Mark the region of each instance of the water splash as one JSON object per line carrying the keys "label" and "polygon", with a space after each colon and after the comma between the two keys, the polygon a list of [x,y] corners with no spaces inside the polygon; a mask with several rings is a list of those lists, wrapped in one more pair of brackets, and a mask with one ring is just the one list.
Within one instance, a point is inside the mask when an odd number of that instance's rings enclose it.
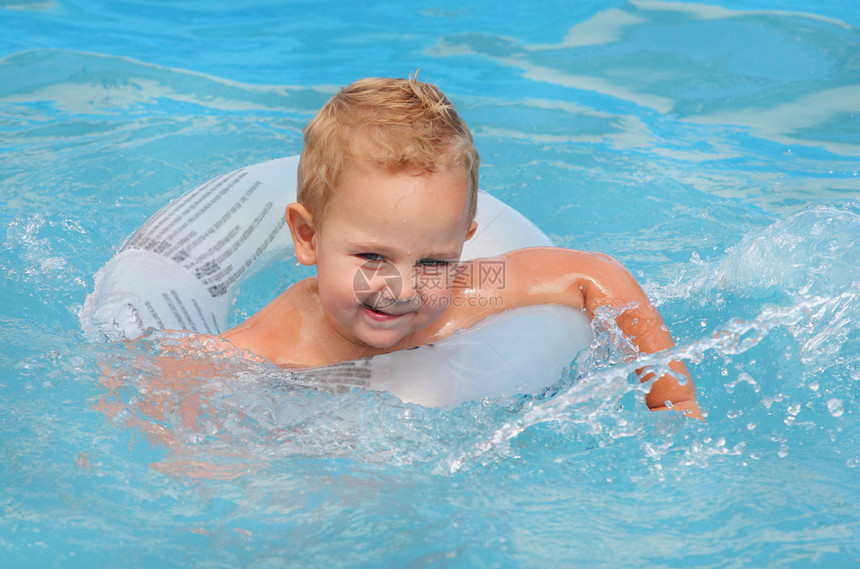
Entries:
{"label": "water splash", "polygon": [[40,231],[46,226],[46,220],[41,214],[37,213],[28,217],[17,217],[7,225],[5,246],[8,250],[18,252],[22,262],[22,267],[24,275],[46,275],[57,274],[65,268],[67,263],[63,257],[52,255],[47,237],[40,237]]}
{"label": "water splash", "polygon": [[651,285],[646,288],[657,305],[675,298],[707,297],[714,294],[732,291],[743,294],[766,290],[776,291],[792,298],[804,298],[816,295],[823,295],[857,287],[860,282],[860,205],[856,204],[840,208],[829,206],[814,206],[774,223],[763,230],[749,233],[736,245],[730,248],[722,258],[705,264],[695,254],[693,260],[674,281],[663,287]]}
{"label": "water splash", "polygon": [[[649,425],[639,417],[629,417],[619,405],[625,395],[634,394],[637,402],[644,408],[644,396],[650,385],[635,382],[635,369],[649,366],[660,374],[670,372],[669,363],[678,359],[699,364],[710,354],[716,354],[723,358],[744,354],[760,344],[776,329],[786,330],[801,341],[801,361],[818,372],[821,364],[830,365],[830,353],[818,346],[838,346],[841,337],[858,332],[856,322],[860,321],[858,291],[848,291],[832,296],[816,297],[787,306],[766,306],[752,319],[735,318],[718,327],[709,335],[658,353],[640,355],[633,363],[610,358],[612,366],[593,369],[567,390],[548,400],[533,402],[523,413],[479,441],[473,448],[458,452],[437,467],[436,473],[455,473],[485,454],[503,447],[516,437],[540,424],[554,422],[579,426],[592,434],[600,436],[600,444],[609,444],[617,439],[639,435]],[[686,465],[707,466],[709,456],[743,453],[745,446],[743,442],[729,448],[724,437],[713,439],[707,437],[690,441],[684,451],[688,458]],[[749,384],[756,393],[761,389],[749,374],[743,373],[726,385],[730,393],[741,383]],[[662,450],[646,440],[643,445],[646,454],[656,458],[667,453],[673,444],[666,442]],[[841,416],[841,400],[831,399],[826,406],[832,416]],[[615,354],[628,352],[629,347],[623,344],[609,345],[608,351]],[[800,411],[798,406],[787,409],[792,419]],[[779,452],[785,454],[787,447],[782,441]],[[747,431],[756,427],[748,423]]]}

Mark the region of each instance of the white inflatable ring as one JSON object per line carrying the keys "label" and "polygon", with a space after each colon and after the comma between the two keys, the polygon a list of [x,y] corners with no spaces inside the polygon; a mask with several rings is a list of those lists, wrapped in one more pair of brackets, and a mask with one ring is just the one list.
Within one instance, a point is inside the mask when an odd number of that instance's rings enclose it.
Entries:
{"label": "white inflatable ring", "polygon": [[[211,180],[170,202],[138,229],[96,275],[93,292],[87,296],[80,318],[84,331],[100,333],[112,340],[137,338],[149,328],[187,330],[216,335],[228,329],[227,319],[237,284],[276,255],[284,259],[292,254],[292,243],[284,219],[285,205],[296,200],[296,171],[299,157],[287,157],[249,166]],[[537,306],[501,313],[445,340],[419,348],[292,373],[295,381],[335,389],[361,388],[389,391],[403,400],[430,406],[451,406],[465,401],[532,393],[556,383],[578,353],[589,347],[592,337],[589,321],[582,312],[559,306]],[[552,246],[552,241],[524,216],[488,194],[480,192],[476,219],[480,229],[464,248],[463,259],[493,257],[510,250],[532,246]]]}

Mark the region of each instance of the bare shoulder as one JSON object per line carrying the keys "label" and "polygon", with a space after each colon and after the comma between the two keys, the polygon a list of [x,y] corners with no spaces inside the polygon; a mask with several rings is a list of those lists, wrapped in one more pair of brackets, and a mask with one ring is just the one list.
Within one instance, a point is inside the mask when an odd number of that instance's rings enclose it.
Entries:
{"label": "bare shoulder", "polygon": [[306,279],[293,285],[256,313],[240,324],[222,334],[222,337],[240,349],[245,349],[276,363],[290,363],[293,359],[292,354],[285,352],[285,347],[296,345],[297,331],[303,318],[302,308],[315,305],[310,301],[313,294],[315,279]]}

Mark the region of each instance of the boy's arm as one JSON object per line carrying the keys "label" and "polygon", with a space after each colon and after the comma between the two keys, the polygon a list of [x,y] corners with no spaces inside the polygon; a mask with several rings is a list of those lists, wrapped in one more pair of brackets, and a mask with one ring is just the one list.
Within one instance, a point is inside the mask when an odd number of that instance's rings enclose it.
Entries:
{"label": "boy's arm", "polygon": [[[166,413],[181,418],[182,428],[191,431],[197,429],[198,418],[208,414],[207,398],[213,389],[206,386],[210,378],[232,375],[232,366],[242,369],[239,355],[246,360],[256,361],[253,355],[241,352],[233,345],[217,336],[202,335],[181,331],[176,331],[167,335],[158,345],[156,352],[138,355],[130,363],[122,360],[100,362],[101,374],[99,380],[107,390],[92,406],[112,419],[124,415],[123,425],[139,429],[154,443],[172,447],[178,444],[175,431],[165,426]],[[128,387],[135,395],[129,399],[121,394]],[[128,345],[134,349],[134,341]]]}
{"label": "boy's arm", "polygon": [[[606,255],[559,248],[535,248],[515,251],[503,256],[506,266],[506,281],[504,295],[506,309],[535,304],[558,304],[584,309],[593,317],[596,309],[602,306],[620,307],[632,305],[615,318],[621,330],[631,338],[641,352],[650,353],[672,348],[675,344],[659,313],[634,278],[620,263]],[[681,411],[689,416],[702,419],[701,411],[697,403],[695,389],[686,366],[680,361],[672,361],[669,367],[685,380],[683,384],[667,373],[654,382],[645,402],[651,410],[670,408]],[[651,379],[654,374],[643,369],[637,371],[643,382]]]}

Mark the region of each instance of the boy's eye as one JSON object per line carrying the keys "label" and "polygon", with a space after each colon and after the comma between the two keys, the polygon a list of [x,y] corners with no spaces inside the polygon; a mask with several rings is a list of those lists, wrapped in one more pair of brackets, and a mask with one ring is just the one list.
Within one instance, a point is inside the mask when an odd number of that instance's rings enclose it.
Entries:
{"label": "boy's eye", "polygon": [[438,259],[422,259],[417,262],[417,266],[428,267],[441,267],[449,265],[450,261]]}
{"label": "boy's eye", "polygon": [[367,261],[375,262],[384,261],[384,256],[380,254],[374,253],[362,253],[357,256]]}

